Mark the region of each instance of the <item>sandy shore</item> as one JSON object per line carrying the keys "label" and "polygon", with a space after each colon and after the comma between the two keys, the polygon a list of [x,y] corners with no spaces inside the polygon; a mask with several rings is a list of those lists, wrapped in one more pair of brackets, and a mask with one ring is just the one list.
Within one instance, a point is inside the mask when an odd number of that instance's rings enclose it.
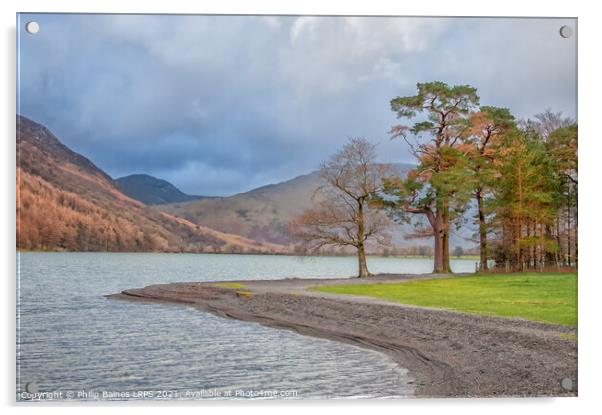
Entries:
{"label": "sandy shore", "polygon": [[[286,279],[267,281],[238,281],[245,286],[238,289],[215,286],[210,283],[178,283],[155,285],[106,296],[112,298],[189,304],[224,317],[257,322],[269,326],[294,330],[302,334],[346,342],[388,354],[416,380],[416,395],[422,397],[558,396],[577,396],[577,353],[576,328],[524,320],[481,316],[398,304],[375,299],[307,291],[307,287],[326,284],[367,282],[357,279]],[[438,277],[431,275],[379,275],[368,281],[397,281]],[[561,386],[561,379],[572,379],[572,389],[568,390]]]}

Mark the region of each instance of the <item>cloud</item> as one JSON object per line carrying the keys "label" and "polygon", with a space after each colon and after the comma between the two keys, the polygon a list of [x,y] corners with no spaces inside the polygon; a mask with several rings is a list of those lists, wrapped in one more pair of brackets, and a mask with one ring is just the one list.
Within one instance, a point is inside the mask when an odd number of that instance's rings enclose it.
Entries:
{"label": "cloud", "polygon": [[363,135],[379,143],[379,155],[386,161],[404,161],[410,158],[402,142],[390,141],[387,132],[396,121],[388,106],[393,96],[414,94],[416,82],[440,80],[453,84],[466,83],[476,86],[485,104],[507,106],[519,117],[528,117],[548,107],[575,116],[575,40],[558,37],[559,24],[574,24],[573,20],[545,19],[485,19],[270,16],[48,15],[27,15],[40,22],[42,30],[35,36],[20,33],[19,112],[47,125],[69,146],[87,156],[113,176],[145,172],[171,181],[184,191],[197,194],[231,194],[271,182],[281,181],[312,170],[350,136]]}
{"label": "cloud", "polygon": [[298,98],[310,97],[321,99],[324,94],[338,93],[355,89],[358,81],[370,79],[375,80],[390,80],[399,76],[405,60],[424,50],[438,38],[444,34],[449,25],[449,21],[444,19],[432,19],[365,17],[343,17],[337,18],[309,16],[297,17],[290,29],[290,48],[284,49],[285,58],[282,62],[283,71]]}

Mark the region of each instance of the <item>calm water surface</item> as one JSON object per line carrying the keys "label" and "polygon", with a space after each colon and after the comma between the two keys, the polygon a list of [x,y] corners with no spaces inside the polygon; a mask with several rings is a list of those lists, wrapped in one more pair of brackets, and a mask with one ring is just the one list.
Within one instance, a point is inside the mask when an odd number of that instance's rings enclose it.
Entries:
{"label": "calm water surface", "polygon": [[[288,277],[336,277],[354,275],[357,266],[355,258],[187,254],[71,253],[20,253],[18,260],[17,359],[17,400],[30,400],[39,397],[27,394],[27,390],[54,393],[53,399],[107,400],[112,399],[196,399],[256,397],[303,398],[400,397],[413,395],[412,378],[385,355],[346,344],[303,336],[289,331],[264,327],[258,324],[221,318],[186,306],[107,300],[104,295],[151,284],[179,281],[215,281],[229,279],[272,279]],[[433,262],[423,259],[368,258],[371,272],[430,272]],[[454,271],[473,272],[475,260],[456,260],[451,262]]]}

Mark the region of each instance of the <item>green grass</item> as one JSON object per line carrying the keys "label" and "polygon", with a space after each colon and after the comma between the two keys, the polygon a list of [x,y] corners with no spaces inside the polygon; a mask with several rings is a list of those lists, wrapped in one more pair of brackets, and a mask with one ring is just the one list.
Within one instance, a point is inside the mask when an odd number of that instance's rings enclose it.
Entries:
{"label": "green grass", "polygon": [[563,339],[570,340],[577,340],[577,335],[576,335],[572,333],[556,333],[556,337],[557,336]]}
{"label": "green grass", "polygon": [[577,274],[573,273],[522,273],[520,274],[481,274],[443,279],[416,280],[407,282],[385,283],[350,284],[312,287],[311,290],[333,293],[374,297],[406,304],[448,309],[471,313],[509,317],[519,317],[527,319],[569,325],[577,325]]}
{"label": "green grass", "polygon": [[248,298],[252,298],[253,297],[253,293],[251,291],[243,290],[238,290],[237,289],[236,294],[238,297]]}
{"label": "green grass", "polygon": [[219,282],[217,283],[211,284],[212,286],[229,288],[236,289],[244,288],[246,286],[242,283],[232,282]]}

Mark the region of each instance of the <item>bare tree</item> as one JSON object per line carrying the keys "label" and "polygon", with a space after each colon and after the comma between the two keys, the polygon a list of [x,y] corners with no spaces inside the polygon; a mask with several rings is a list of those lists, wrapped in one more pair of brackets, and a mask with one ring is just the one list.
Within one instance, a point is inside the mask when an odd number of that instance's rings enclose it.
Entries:
{"label": "bare tree", "polygon": [[379,244],[388,244],[389,236],[385,231],[390,220],[381,212],[370,206],[370,202],[375,194],[381,191],[381,178],[392,175],[390,166],[376,163],[375,146],[364,138],[351,138],[341,151],[329,158],[322,166],[320,172],[323,184],[314,195],[315,206],[301,213],[292,225],[293,234],[301,241],[308,250],[317,251],[326,246],[352,247],[357,250],[360,278],[369,276],[366,260],[366,244],[372,242]]}
{"label": "bare tree", "polygon": [[532,119],[523,120],[518,124],[524,128],[532,128],[541,135],[545,142],[547,141],[551,133],[557,129],[570,126],[576,122],[572,117],[564,117],[561,112],[554,112],[550,109],[546,109],[544,112],[536,114],[533,121]]}

